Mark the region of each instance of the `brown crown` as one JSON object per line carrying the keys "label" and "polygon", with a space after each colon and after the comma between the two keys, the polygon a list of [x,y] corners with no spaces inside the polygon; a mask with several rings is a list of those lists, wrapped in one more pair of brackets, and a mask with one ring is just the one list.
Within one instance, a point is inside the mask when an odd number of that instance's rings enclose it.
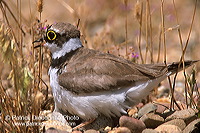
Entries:
{"label": "brown crown", "polygon": [[57,44],[58,47],[63,47],[61,46],[71,38],[80,38],[80,32],[76,27],[71,24],[67,23],[59,22],[60,23],[56,23],[50,26],[51,27],[47,30],[52,30],[56,32],[57,35],[55,40],[51,40],[47,39],[47,37],[44,38],[46,38],[45,40],[46,42],[53,43]]}
{"label": "brown crown", "polygon": [[66,34],[66,37],[71,38],[80,38],[80,32],[76,27],[69,23],[58,22],[60,23],[56,23],[51,26],[51,29],[56,30],[58,30],[61,35]]}

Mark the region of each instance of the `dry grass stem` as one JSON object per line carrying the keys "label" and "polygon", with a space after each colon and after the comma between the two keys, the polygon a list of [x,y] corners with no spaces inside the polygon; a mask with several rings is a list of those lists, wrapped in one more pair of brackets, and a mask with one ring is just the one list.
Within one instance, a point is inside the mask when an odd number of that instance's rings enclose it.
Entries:
{"label": "dry grass stem", "polygon": [[[16,125],[17,122],[26,123],[43,122],[43,120],[34,120],[32,116],[40,116],[44,111],[51,112],[54,108],[54,103],[49,82],[48,69],[50,65],[51,56],[49,51],[41,47],[35,50],[32,42],[40,38],[44,37],[49,26],[53,23],[62,21],[72,23],[81,31],[81,39],[84,46],[123,57],[135,63],[159,63],[163,61],[167,65],[168,62],[173,62],[179,60],[179,68],[182,62],[184,68],[184,59],[200,58],[199,56],[193,56],[193,47],[197,46],[199,31],[196,27],[195,18],[198,12],[197,0],[193,1],[174,1],[160,0],[160,2],[147,0],[137,0],[107,1],[103,0],[99,1],[69,1],[59,0],[50,2],[42,0],[30,1],[25,1],[21,0],[13,1],[0,0],[0,9],[1,13],[0,26],[0,58],[1,62],[0,71],[0,131],[6,132],[21,133],[44,132],[45,128],[40,128],[40,126],[28,126]],[[171,96],[171,101],[169,109],[183,109],[187,106],[193,108],[198,108],[200,103],[198,100],[200,96],[199,92],[198,73],[199,67],[197,63],[196,71],[194,67],[188,75],[185,69],[183,75],[176,73],[171,82],[170,76],[167,81],[163,81],[160,88],[170,88],[171,92],[167,93],[166,97]],[[176,96],[176,90],[180,84],[185,97],[181,102]],[[8,119],[12,116],[26,116],[31,118],[27,120]],[[154,101],[159,94],[152,94],[150,101]],[[188,3],[193,5],[183,9]],[[181,14],[182,10],[188,13]],[[163,99],[165,96],[161,96]]]}

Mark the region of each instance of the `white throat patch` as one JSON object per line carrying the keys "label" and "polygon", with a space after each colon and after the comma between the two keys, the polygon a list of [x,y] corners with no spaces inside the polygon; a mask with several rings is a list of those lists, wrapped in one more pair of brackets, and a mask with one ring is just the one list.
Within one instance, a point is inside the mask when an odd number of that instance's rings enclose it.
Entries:
{"label": "white throat patch", "polygon": [[52,58],[54,59],[59,58],[65,55],[65,54],[75,50],[78,48],[82,47],[82,44],[79,38],[72,38],[70,39],[66,42],[63,44],[62,48],[59,48],[56,44],[52,43],[53,44],[47,43],[44,45],[49,48],[52,54]]}

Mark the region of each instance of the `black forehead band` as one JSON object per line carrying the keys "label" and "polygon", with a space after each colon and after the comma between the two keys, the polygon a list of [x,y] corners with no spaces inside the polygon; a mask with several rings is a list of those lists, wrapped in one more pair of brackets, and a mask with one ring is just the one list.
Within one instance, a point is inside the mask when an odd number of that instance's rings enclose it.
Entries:
{"label": "black forehead band", "polygon": [[51,24],[49,27],[48,25],[47,32],[52,26]]}

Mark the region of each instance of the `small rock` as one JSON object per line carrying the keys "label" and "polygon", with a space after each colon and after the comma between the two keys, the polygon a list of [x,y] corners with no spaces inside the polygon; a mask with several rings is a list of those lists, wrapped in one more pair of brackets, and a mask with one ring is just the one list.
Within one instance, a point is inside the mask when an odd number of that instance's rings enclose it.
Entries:
{"label": "small rock", "polygon": [[200,118],[198,119],[197,119],[193,121],[188,125],[186,127],[183,131],[183,133],[196,133],[200,132]]}
{"label": "small rock", "polygon": [[135,117],[138,111],[138,110],[135,106],[128,111],[128,115],[131,117]]}
{"label": "small rock", "polygon": [[146,129],[141,132],[143,133],[159,133],[159,132],[153,129]]}
{"label": "small rock", "polygon": [[182,131],[178,126],[172,125],[165,125],[163,124],[154,129],[157,131],[163,133],[182,133]]}
{"label": "small rock", "polygon": [[[45,126],[46,129],[48,129],[47,131],[51,133],[53,130],[53,132],[58,131],[59,131],[59,133],[62,131],[65,132],[72,132],[72,128],[69,126],[68,122],[67,122],[62,114],[58,112],[48,113],[44,113],[44,112],[40,114],[43,115],[41,114],[46,115],[48,116],[43,116],[44,118],[48,118],[44,120],[47,120],[42,122],[43,123],[42,126]],[[40,127],[42,128],[44,127]]]}
{"label": "small rock", "polygon": [[169,121],[163,124],[166,125],[173,125],[178,126],[181,130],[185,129],[186,125],[184,121],[185,120],[179,119],[176,119]]}
{"label": "small rock", "polygon": [[93,129],[89,129],[89,130],[84,131],[84,133],[97,133],[99,132]]}
{"label": "small rock", "polygon": [[[170,108],[171,104],[171,100],[168,98],[160,98],[156,100],[155,103],[158,107],[157,108],[156,112],[162,113],[166,110]],[[181,109],[186,109],[187,107],[183,102],[177,101],[177,103]],[[179,110],[179,109],[175,104],[174,108],[175,110]],[[157,103],[159,104],[156,104]]]}
{"label": "small rock", "polygon": [[119,123],[120,127],[126,127],[132,131],[130,132],[134,132],[139,133],[141,132],[146,128],[144,123],[143,122],[143,121],[130,117],[126,116],[121,116],[123,117],[120,117]]}
{"label": "small rock", "polygon": [[86,130],[93,129],[98,130],[103,129],[108,126],[113,127],[114,125],[114,121],[117,121],[113,119],[106,116],[100,115],[102,116],[100,116],[91,123],[84,126],[84,127]]}
{"label": "small rock", "polygon": [[119,127],[113,130],[108,132],[109,133],[131,133],[131,131],[126,127]]}
{"label": "small rock", "polygon": [[115,130],[112,130],[107,133],[115,133]]}
{"label": "small rock", "polygon": [[83,133],[80,131],[74,131],[71,133]]}
{"label": "small rock", "polygon": [[46,130],[45,133],[58,133],[59,131],[57,129],[53,128],[50,128]]}
{"label": "small rock", "polygon": [[[161,114],[160,115],[165,119],[171,115],[176,111],[166,110]],[[165,120],[165,121],[166,121],[167,120]]]}
{"label": "small rock", "polygon": [[59,121],[53,120],[50,120],[42,122],[44,124],[41,124],[46,126],[44,127],[48,130],[46,131],[50,130],[48,133],[54,132],[53,133],[56,131],[59,131],[59,132],[60,133],[60,132],[61,131],[65,132],[63,131],[68,132],[72,132],[72,128],[68,125],[66,125]]}
{"label": "small rock", "polygon": [[143,121],[147,128],[155,128],[160,125],[164,123],[164,118],[157,114],[151,113],[149,113],[144,115],[139,119]]}
{"label": "small rock", "polygon": [[48,129],[44,132],[47,133],[67,133],[69,132],[57,129],[51,127],[51,128]]}
{"label": "small rock", "polygon": [[143,116],[143,115],[154,111],[157,110],[157,105],[150,103],[149,103],[145,105],[138,111],[138,116],[139,118]]}
{"label": "small rock", "polygon": [[[157,104],[157,108],[156,112],[160,113],[164,113],[164,112],[169,110],[171,105],[170,99],[168,98],[159,98],[161,99],[157,99],[155,102],[156,106]],[[185,107],[184,103],[180,103],[178,100],[177,103],[180,107],[184,107],[180,109],[185,109],[186,105]],[[174,109],[175,110],[179,110],[177,106],[175,104]]]}
{"label": "small rock", "polygon": [[170,103],[171,101],[172,100],[168,97],[165,97],[161,98],[156,99],[156,101],[154,102],[159,103]]}
{"label": "small rock", "polygon": [[189,123],[197,118],[196,114],[196,110],[191,108],[187,109],[181,110],[180,111],[176,111],[171,115],[166,118],[165,121],[169,121],[175,119],[183,119],[185,121],[186,125],[189,124]]}
{"label": "small rock", "polygon": [[108,126],[106,127],[105,127],[104,131],[107,132],[111,131],[112,129],[112,128]]}
{"label": "small rock", "polygon": [[167,110],[170,103],[160,103],[157,105],[157,109],[156,112],[161,113],[162,113],[166,110]]}
{"label": "small rock", "polygon": [[138,103],[135,107],[139,109],[141,109],[144,105],[144,104],[140,102],[141,103]]}

